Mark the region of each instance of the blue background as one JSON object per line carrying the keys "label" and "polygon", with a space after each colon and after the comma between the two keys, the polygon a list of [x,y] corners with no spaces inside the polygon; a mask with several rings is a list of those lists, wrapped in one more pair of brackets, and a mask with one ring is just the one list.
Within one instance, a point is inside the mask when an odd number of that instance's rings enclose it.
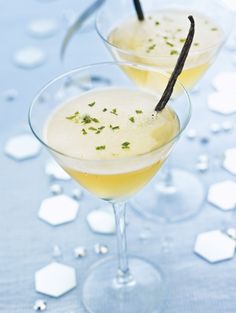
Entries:
{"label": "blue background", "polygon": [[[99,205],[98,201],[87,194],[81,202],[81,209],[76,220],[69,224],[57,227],[52,227],[36,218],[41,201],[50,194],[49,187],[51,182],[45,174],[45,165],[50,156],[43,150],[38,157],[26,161],[16,162],[4,154],[4,145],[10,137],[29,131],[27,123],[27,112],[32,99],[35,94],[45,82],[70,69],[85,64],[112,59],[95,31],[80,32],[72,41],[67,52],[65,61],[62,65],[59,56],[59,49],[66,29],[62,16],[65,10],[71,8],[80,11],[90,2],[70,0],[44,1],[31,0],[17,1],[12,0],[4,1],[0,0],[1,13],[0,26],[0,38],[1,42],[0,55],[0,221],[0,312],[9,313],[32,312],[35,299],[44,298],[48,304],[47,312],[67,313],[72,312],[84,312],[81,302],[81,286],[87,270],[91,264],[101,257],[93,253],[93,245],[98,242],[108,244],[111,253],[115,251],[115,236],[96,235],[90,231],[85,221],[88,212]],[[143,220],[131,210],[128,211],[128,240],[130,253],[145,257],[163,268],[169,282],[165,313],[236,313],[236,259],[212,265],[204,261],[193,253],[194,240],[199,232],[222,228],[226,225],[236,226],[236,219],[231,212],[225,213],[204,202],[200,215],[187,222],[171,225],[156,224]],[[185,134],[177,146],[173,154],[174,165],[192,171],[202,180],[206,193],[210,184],[226,178],[236,179],[220,166],[224,150],[235,146],[235,130],[228,133],[212,135],[208,126],[213,122],[235,121],[235,115],[225,117],[209,111],[207,107],[207,95],[213,90],[210,83],[215,74],[227,70],[233,70],[232,58],[234,53],[223,49],[216,62],[200,83],[201,91],[192,95],[193,115],[190,126],[197,129],[198,137],[192,142],[187,139]],[[54,244],[59,245],[63,253],[62,262],[77,268],[78,287],[57,300],[37,294],[34,289],[34,272],[52,261],[52,249]],[[42,48],[47,53],[47,59],[45,64],[35,69],[27,70],[16,67],[12,60],[12,56],[18,49],[32,45]],[[60,23],[60,30],[55,36],[44,39],[33,38],[27,34],[26,27],[31,20],[44,17],[58,19]],[[195,170],[198,154],[206,153],[210,155],[210,170],[203,175]],[[88,248],[88,257],[77,261],[73,256],[73,248],[82,244]],[[4,97],[4,91],[14,87],[19,93],[15,101],[7,102]],[[139,238],[139,234],[147,227],[151,228],[151,237],[143,243]],[[71,193],[74,182],[62,183],[67,194]],[[210,136],[209,145],[200,145],[200,136]],[[164,249],[165,242],[169,242],[169,249]]]}

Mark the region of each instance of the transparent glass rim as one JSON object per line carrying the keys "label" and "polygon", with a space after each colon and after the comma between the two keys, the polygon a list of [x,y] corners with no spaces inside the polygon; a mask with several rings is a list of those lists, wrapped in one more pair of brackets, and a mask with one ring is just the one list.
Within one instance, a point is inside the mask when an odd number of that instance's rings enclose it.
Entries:
{"label": "transparent glass rim", "polygon": [[162,149],[166,146],[172,143],[178,139],[187,126],[189,122],[191,117],[192,109],[190,97],[187,91],[183,85],[179,82],[178,80],[176,84],[181,87],[186,98],[188,104],[187,108],[188,108],[185,120],[182,126],[176,135],[167,142],[157,148],[147,152],[133,156],[116,158],[117,159],[82,159],[62,152],[54,148],[47,144],[43,138],[37,132],[34,128],[32,121],[33,109],[41,95],[44,92],[52,85],[58,81],[71,75],[94,67],[105,66],[129,66],[135,67],[139,69],[148,70],[159,73],[168,79],[170,77],[164,73],[156,68],[151,66],[142,65],[134,63],[128,62],[116,62],[103,62],[95,63],[84,66],[79,67],[66,72],[54,78],[47,83],[38,91],[33,100],[29,108],[28,115],[28,122],[31,130],[34,135],[39,141],[40,143],[48,149],[63,157],[65,157],[82,162],[89,162],[112,163],[116,163],[128,160],[133,160],[137,158],[144,157],[156,152]]}
{"label": "transparent glass rim", "polygon": [[[100,29],[99,26],[99,19],[101,15],[104,11],[104,9],[102,9],[97,13],[95,21],[95,27],[98,34],[101,39],[110,47],[124,54],[126,54],[130,56],[135,56],[145,58],[148,60],[151,60],[157,58],[164,58],[168,59],[173,58],[171,55],[167,54],[150,56],[144,53],[134,53],[130,50],[122,49],[115,45],[109,42],[107,38]],[[232,29],[233,25],[233,14],[228,10],[226,6],[222,0],[218,0],[217,2],[222,6],[222,8],[230,14],[230,21],[227,22],[230,24],[229,30],[230,29],[228,33],[227,33],[222,29],[221,29],[224,34],[224,37],[222,41],[208,47],[204,49],[196,49],[195,51],[191,52],[191,55],[195,56],[199,54],[207,52],[217,47],[221,47],[226,41]],[[178,6],[174,5],[176,6],[172,6],[170,7],[175,8]]]}

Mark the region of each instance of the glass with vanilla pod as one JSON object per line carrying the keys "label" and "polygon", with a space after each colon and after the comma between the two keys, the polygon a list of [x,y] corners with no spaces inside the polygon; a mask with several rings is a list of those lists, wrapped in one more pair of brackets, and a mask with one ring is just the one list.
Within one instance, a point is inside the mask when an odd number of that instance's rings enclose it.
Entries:
{"label": "glass with vanilla pod", "polygon": [[[83,285],[83,303],[88,312],[100,313],[105,312],[123,312],[123,307],[129,312],[158,312],[163,302],[164,280],[161,270],[149,262],[137,257],[127,258],[125,228],[125,205],[124,201],[144,187],[158,171],[168,156],[173,146],[189,122],[191,111],[190,101],[187,93],[183,87],[177,83],[175,88],[181,88],[182,92],[180,97],[172,97],[161,111],[155,109],[164,91],[161,85],[154,90],[147,86],[140,87],[126,75],[119,63],[109,62],[76,69],[54,80],[41,90],[34,100],[29,113],[29,120],[32,131],[69,175],[86,189],[98,197],[110,203],[113,207],[116,221],[117,229],[118,263],[115,257],[106,259],[92,267]],[[127,62],[124,67],[157,72],[158,70]],[[160,73],[166,86],[169,78]],[[62,97],[57,97],[58,91]],[[97,80],[98,76],[103,79]]]}
{"label": "glass with vanilla pod", "polygon": [[[190,1],[180,0],[140,0],[144,20],[138,19],[134,7],[136,0],[130,1],[107,1],[97,16],[96,23],[97,31],[116,60],[134,62],[159,69],[157,74],[143,70],[122,67],[126,74],[140,86],[147,85],[154,89],[158,86],[162,86],[163,82],[160,72],[170,76],[173,71],[181,50],[186,41],[189,27],[188,16],[193,15],[195,22],[195,33],[189,54],[178,80],[189,90],[194,86],[213,63],[229,32],[232,24],[232,14],[226,10],[221,0],[194,0]],[[131,202],[133,208],[144,217],[154,221],[162,221],[170,223],[175,223],[193,217],[200,211],[205,195],[205,190],[197,176],[183,169],[172,168],[168,162],[163,170],[163,175],[157,180],[148,185],[143,191],[133,198]],[[176,87],[174,93],[176,97],[181,94],[181,88]],[[142,209],[145,204],[146,210]]]}
{"label": "glass with vanilla pod", "polygon": [[[138,20],[134,10],[132,1],[120,1],[116,4],[108,0],[98,15],[96,25],[98,33],[104,41],[116,60],[133,62],[157,67],[160,71],[169,75],[173,72],[174,67],[183,45],[187,37],[189,25],[187,17],[191,15],[195,18],[196,29],[193,43],[183,70],[178,80],[187,88],[191,89],[203,75],[214,61],[217,54],[224,42],[230,27],[230,17],[226,20],[228,16],[226,10],[224,10],[220,1],[192,1],[187,3],[183,1],[178,1],[178,5],[170,0],[154,1],[141,1],[145,15],[143,22]],[[146,78],[147,73],[133,70],[130,70],[126,72],[141,86]],[[154,75],[149,82],[154,85],[156,81],[162,82],[158,75]]]}
{"label": "glass with vanilla pod", "polygon": [[[44,133],[45,141],[56,150],[68,154],[72,157],[89,161],[97,160],[101,161],[97,168],[89,167],[84,169],[74,165],[70,162],[63,162],[64,169],[85,188],[104,200],[114,200],[126,198],[144,186],[155,174],[166,158],[171,146],[170,142],[179,133],[179,121],[177,116],[171,108],[167,107],[156,117],[152,116],[157,99],[156,94],[150,94],[142,90],[134,90],[129,88],[107,87],[107,88],[89,91],[66,102],[52,114],[45,126]],[[134,159],[160,148],[158,157],[147,156],[143,161]],[[124,158],[128,158],[127,164],[118,162]],[[117,164],[110,164],[109,160],[117,161]],[[58,137],[59,130],[63,130]],[[130,157],[134,160],[129,162]]]}

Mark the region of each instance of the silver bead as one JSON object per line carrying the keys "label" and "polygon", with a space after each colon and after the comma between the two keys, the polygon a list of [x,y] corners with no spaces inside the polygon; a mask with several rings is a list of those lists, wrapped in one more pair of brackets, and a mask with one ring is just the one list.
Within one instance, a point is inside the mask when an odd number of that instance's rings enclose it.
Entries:
{"label": "silver bead", "polygon": [[204,145],[209,143],[210,141],[209,137],[203,136],[204,137],[200,138],[200,143]]}
{"label": "silver bead", "polygon": [[39,299],[40,300],[36,300],[34,305],[33,307],[35,311],[45,311],[47,308],[47,304],[45,300]]}
{"label": "silver bead", "polygon": [[82,189],[76,188],[72,190],[72,197],[77,200],[80,200],[81,199],[83,195],[83,191],[81,190]]}
{"label": "silver bead", "polygon": [[197,131],[194,129],[189,129],[187,132],[187,138],[191,140],[195,139],[197,135]]}
{"label": "silver bead", "polygon": [[220,132],[222,128],[221,129],[221,125],[217,123],[214,123],[210,125],[210,129],[212,133],[216,134]]}
{"label": "silver bead", "polygon": [[3,95],[4,95],[4,97],[7,102],[11,102],[15,100],[16,100],[16,99],[18,96],[18,91],[12,88],[13,89],[9,89],[5,91]]}
{"label": "silver bead", "polygon": [[231,238],[234,240],[236,240],[236,229],[234,228],[229,228],[228,230],[227,228],[226,234]]}
{"label": "silver bead", "polygon": [[62,256],[62,252],[59,246],[58,245],[54,245],[53,250],[53,257],[56,258],[61,257]]}
{"label": "silver bead", "polygon": [[222,123],[222,129],[226,132],[227,132],[233,129],[233,125],[230,121],[226,121]]}
{"label": "silver bead", "polygon": [[86,256],[87,252],[86,248],[82,246],[77,246],[79,247],[74,248],[74,257],[77,258],[82,258]]}
{"label": "silver bead", "polygon": [[196,168],[199,172],[203,172],[202,173],[207,171],[209,167],[208,168],[208,163],[202,162],[198,163],[197,162]]}
{"label": "silver bead", "polygon": [[108,246],[101,244],[98,243],[94,245],[94,250],[96,254],[104,255],[108,253],[109,251]]}
{"label": "silver bead", "polygon": [[54,184],[50,186],[50,190],[53,195],[58,195],[62,193],[63,191],[63,189],[61,185],[57,184]]}

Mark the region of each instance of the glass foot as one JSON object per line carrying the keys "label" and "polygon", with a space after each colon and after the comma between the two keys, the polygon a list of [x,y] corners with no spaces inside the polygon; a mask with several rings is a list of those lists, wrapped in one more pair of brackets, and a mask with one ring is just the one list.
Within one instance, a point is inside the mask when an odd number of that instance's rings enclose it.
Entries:
{"label": "glass foot", "polygon": [[110,312],[115,313],[160,313],[163,304],[165,284],[164,283],[163,276],[159,269],[148,262],[138,258],[130,258],[129,261],[130,269],[133,279],[126,285],[121,285],[116,282],[117,264],[117,259],[113,258],[108,258],[101,262],[96,263],[91,269],[83,287],[83,303],[88,312],[93,313],[106,313]]}
{"label": "glass foot", "polygon": [[172,182],[171,186],[166,186],[162,181],[158,182],[155,180],[150,184],[141,192],[134,197],[129,203],[136,211],[144,217],[154,220],[163,222],[172,223],[179,222],[194,216],[200,211],[205,195],[205,193],[202,184],[196,176],[184,170],[175,169],[171,171],[172,177]]}

